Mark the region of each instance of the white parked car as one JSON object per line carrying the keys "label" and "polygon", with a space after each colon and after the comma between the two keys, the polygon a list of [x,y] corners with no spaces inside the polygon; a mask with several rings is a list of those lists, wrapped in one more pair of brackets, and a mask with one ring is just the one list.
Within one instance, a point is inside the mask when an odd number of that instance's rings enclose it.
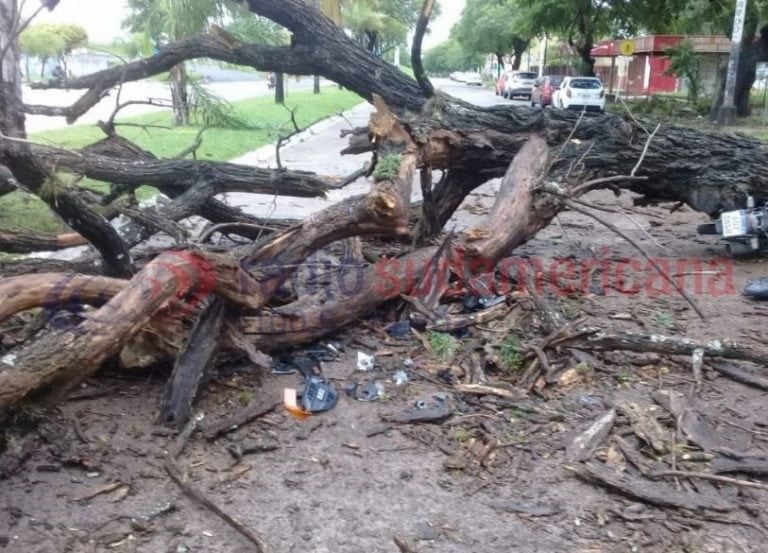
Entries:
{"label": "white parked car", "polygon": [[600,79],[593,77],[565,77],[553,96],[553,106],[557,108],[564,109],[595,111],[604,112],[605,108],[605,91]]}
{"label": "white parked car", "polygon": [[482,86],[483,84],[482,78],[480,74],[476,73],[464,73],[464,81],[468,85]]}

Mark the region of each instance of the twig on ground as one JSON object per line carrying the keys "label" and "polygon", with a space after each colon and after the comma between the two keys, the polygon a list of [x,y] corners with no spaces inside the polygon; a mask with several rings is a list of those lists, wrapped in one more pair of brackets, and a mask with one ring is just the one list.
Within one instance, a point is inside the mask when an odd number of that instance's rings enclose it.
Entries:
{"label": "twig on ground", "polygon": [[244,537],[253,544],[258,553],[271,553],[272,550],[266,540],[246,526],[235,520],[214,503],[199,489],[186,481],[177,461],[202,418],[201,414],[193,417],[177,439],[175,444],[168,452],[164,466],[166,471],[174,482],[180,487],[185,494],[205,507],[223,520]]}
{"label": "twig on ground", "polygon": [[623,238],[639,251],[643,256],[664,279],[668,281],[675,290],[687,301],[703,321],[707,319],[699,307],[686,291],[647,253],[640,244],[626,234],[613,224],[601,218],[596,214],[588,210],[583,208],[571,200],[565,200],[565,205],[572,209],[597,221],[607,228]]}
{"label": "twig on ground", "polygon": [[695,472],[676,470],[662,471],[648,474],[648,477],[655,479],[669,477],[698,478],[742,487],[746,487],[768,491],[768,485],[760,483],[723,476],[700,472]]}

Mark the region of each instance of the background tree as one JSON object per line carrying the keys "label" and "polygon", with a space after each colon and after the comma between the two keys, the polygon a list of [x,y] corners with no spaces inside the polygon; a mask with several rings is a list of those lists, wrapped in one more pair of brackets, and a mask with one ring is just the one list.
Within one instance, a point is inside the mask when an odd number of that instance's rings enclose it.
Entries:
{"label": "background tree", "polygon": [[21,51],[26,57],[26,76],[28,80],[32,80],[29,64],[29,57],[37,58],[41,62],[40,79],[44,79],[46,66],[49,59],[57,56],[64,51],[65,47],[64,38],[51,30],[49,25],[33,25],[26,29],[19,37],[19,42]]}
{"label": "background tree", "polygon": [[504,57],[507,53],[512,55],[512,69],[516,70],[520,68],[523,53],[527,50],[532,36],[530,28],[518,22],[527,17],[526,7],[520,2],[499,2],[499,0],[468,0],[459,22],[452,31],[457,40],[468,50],[482,54],[493,54],[497,57],[500,75],[504,62]]}
{"label": "background tree", "polygon": [[[384,56],[399,46],[406,46],[408,35],[415,28],[422,4],[422,0],[329,0],[331,4],[337,1],[341,5],[342,24],[350,31],[357,41],[364,45],[368,51],[380,57]],[[433,11],[433,19],[440,14],[440,8],[438,4]],[[335,14],[335,6],[329,6]]]}
{"label": "background tree", "polygon": [[606,38],[621,38],[633,35],[641,32],[651,34],[663,31],[668,28],[670,23],[683,9],[685,4],[683,0],[635,0],[628,2],[621,0],[537,0],[527,2],[528,11],[526,17],[517,19],[522,35],[525,28],[532,36],[545,31],[564,38],[579,56],[582,64],[581,74],[594,76],[594,59],[591,55],[591,51],[597,42]]}
{"label": "background tree", "polygon": [[88,44],[88,36],[87,32],[82,26],[75,24],[58,24],[56,25],[49,25],[53,32],[62,38],[63,42],[63,48],[57,55],[66,76],[68,73],[68,58],[72,51]]}
{"label": "background tree", "polygon": [[[143,32],[156,46],[163,40],[176,41],[196,35],[207,30],[211,23],[223,21],[224,9],[219,0],[129,0],[128,4],[131,14],[124,23],[130,30]],[[174,121],[177,126],[189,124],[190,114],[188,73],[183,63],[171,68],[171,96],[173,105]]]}
{"label": "background tree", "polygon": [[[755,80],[755,63],[768,60],[768,29],[764,28],[757,34],[759,22],[768,18],[768,0],[750,0],[747,4],[747,10],[744,25],[734,99],[738,116],[748,116],[751,112],[749,99],[751,90]],[[673,28],[675,33],[686,34],[723,34],[731,38],[735,7],[735,0],[716,1],[712,0],[694,0],[685,7],[674,21]],[[723,101],[726,67],[720,73],[710,116],[714,119]]]}
{"label": "background tree", "polygon": [[[74,49],[87,45],[88,37],[86,30],[78,24],[40,24],[30,26],[20,35],[20,45],[22,52],[28,56],[37,57],[41,63],[41,79],[44,79],[46,65],[49,58],[56,57],[66,76],[68,72],[68,57]],[[27,62],[27,78],[30,79],[28,64]]]}
{"label": "background tree", "polygon": [[667,48],[664,53],[670,58],[670,65],[665,73],[671,75],[675,75],[686,80],[688,93],[688,101],[695,106],[698,102],[701,86],[700,58],[696,53],[692,43],[686,40],[673,47]]}
{"label": "background tree", "polygon": [[[226,30],[236,38],[244,42],[276,46],[281,45],[286,45],[290,43],[290,36],[285,29],[265,18],[253,15],[244,7],[234,9],[232,21],[226,26]],[[276,73],[275,102],[282,104],[285,100],[285,83],[284,74]]]}
{"label": "background tree", "polygon": [[458,71],[474,69],[481,65],[483,61],[483,56],[477,52],[468,50],[455,38],[437,45],[425,53],[423,63],[426,71],[434,75],[446,75],[454,71]]}

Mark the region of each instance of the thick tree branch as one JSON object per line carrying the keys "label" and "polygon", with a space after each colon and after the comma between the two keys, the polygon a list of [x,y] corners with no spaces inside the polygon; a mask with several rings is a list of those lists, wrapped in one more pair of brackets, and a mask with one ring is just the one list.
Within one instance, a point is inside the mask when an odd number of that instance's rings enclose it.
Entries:
{"label": "thick tree branch", "polygon": [[170,188],[182,191],[190,188],[190,183],[205,181],[211,185],[215,194],[230,192],[245,192],[302,197],[322,197],[329,188],[327,182],[311,173],[271,170],[223,162],[201,161],[178,159],[170,160],[148,159],[144,158],[134,161],[91,154],[83,154],[41,146],[35,148],[35,152],[52,166],[101,181],[130,185],[148,185],[160,188]]}

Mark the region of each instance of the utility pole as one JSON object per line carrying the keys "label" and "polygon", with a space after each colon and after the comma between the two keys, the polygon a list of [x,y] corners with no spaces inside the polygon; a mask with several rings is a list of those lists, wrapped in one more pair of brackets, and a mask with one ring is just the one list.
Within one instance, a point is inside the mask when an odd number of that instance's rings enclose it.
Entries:
{"label": "utility pole", "polygon": [[737,0],[736,5],[732,35],[730,55],[726,74],[726,78],[723,101],[722,105],[718,109],[716,121],[717,125],[724,126],[733,124],[736,118],[736,107],[734,101],[736,84],[745,17],[747,0]]}
{"label": "utility pole", "polygon": [[540,55],[538,73],[539,78],[543,77],[544,73],[544,69],[546,64],[546,60],[548,41],[548,37],[546,33],[544,35],[543,41],[540,45]]}
{"label": "utility pole", "polygon": [[279,104],[285,104],[285,77],[284,73],[275,73],[275,102]]}

